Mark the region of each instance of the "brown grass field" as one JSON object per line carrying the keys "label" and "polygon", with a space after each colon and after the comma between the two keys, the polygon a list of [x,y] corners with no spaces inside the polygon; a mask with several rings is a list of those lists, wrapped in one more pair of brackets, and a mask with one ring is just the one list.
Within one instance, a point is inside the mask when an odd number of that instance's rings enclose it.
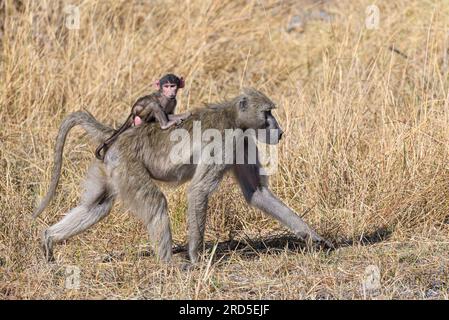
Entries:
{"label": "brown grass field", "polygon": [[[449,2],[444,0],[350,1],[221,1],[217,0],[163,1],[36,1],[0,0],[0,167],[0,299],[449,299]],[[237,95],[242,87],[252,86],[266,93],[279,107],[275,113],[286,133],[279,146],[279,168],[270,183],[273,191],[322,235],[337,245],[333,252],[307,250],[275,220],[247,206],[231,175],[225,178],[210,202],[204,257],[195,270],[183,271],[179,266],[186,252],[175,253],[173,265],[161,265],[150,252],[148,236],[141,222],[117,203],[109,217],[94,227],[55,248],[56,263],[46,264],[39,247],[41,231],[61,218],[79,200],[80,185],[95,148],[79,128],[72,131],[66,145],[62,178],[51,206],[36,221],[31,218],[32,210],[47,190],[50,179],[55,138],[62,119],[70,112],[86,108],[102,122],[118,127],[137,98],[153,90],[152,82],[167,71],[186,76],[186,87],[178,97],[179,112]],[[181,246],[186,242],[185,189],[163,188],[168,198],[174,241]],[[66,28],[65,4],[78,5],[80,12],[80,29]],[[374,2],[380,11],[378,29],[366,28],[366,8]],[[80,288],[66,287],[68,265],[80,269]],[[371,265],[381,272],[378,287],[365,287]],[[302,16],[303,25],[287,28],[294,16]]]}

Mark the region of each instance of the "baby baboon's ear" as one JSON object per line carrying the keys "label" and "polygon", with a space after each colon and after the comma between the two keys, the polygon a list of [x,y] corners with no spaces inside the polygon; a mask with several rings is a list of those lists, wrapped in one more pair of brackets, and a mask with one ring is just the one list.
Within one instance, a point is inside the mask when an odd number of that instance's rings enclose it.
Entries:
{"label": "baby baboon's ear", "polygon": [[239,100],[239,110],[244,111],[246,111],[248,103],[247,98],[247,97],[243,95]]}
{"label": "baby baboon's ear", "polygon": [[185,81],[183,77],[180,77],[180,79],[178,89],[186,87],[185,86]]}
{"label": "baby baboon's ear", "polygon": [[160,84],[159,80],[156,80],[154,83],[155,88],[158,90],[160,90]]}

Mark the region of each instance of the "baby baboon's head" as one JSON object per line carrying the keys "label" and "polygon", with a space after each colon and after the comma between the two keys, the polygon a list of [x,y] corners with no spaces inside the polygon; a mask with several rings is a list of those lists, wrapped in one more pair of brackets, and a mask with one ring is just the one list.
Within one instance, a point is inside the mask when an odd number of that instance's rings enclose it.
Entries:
{"label": "baby baboon's head", "polygon": [[261,142],[272,144],[276,144],[281,138],[283,134],[283,130],[280,128],[276,119],[271,112],[276,106],[268,97],[261,92],[253,88],[245,88],[242,93],[238,98],[236,105],[238,117],[237,118],[237,126],[242,129],[256,129],[254,130],[264,129],[265,133],[264,140],[260,134],[261,131],[258,131],[258,137]]}

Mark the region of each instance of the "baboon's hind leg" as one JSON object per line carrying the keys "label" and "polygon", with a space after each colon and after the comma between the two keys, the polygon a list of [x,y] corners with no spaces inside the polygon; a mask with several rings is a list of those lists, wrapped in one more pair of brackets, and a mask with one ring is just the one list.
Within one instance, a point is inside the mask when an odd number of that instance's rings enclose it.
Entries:
{"label": "baboon's hind leg", "polygon": [[122,169],[123,174],[120,174],[118,185],[121,198],[136,216],[141,219],[147,228],[152,243],[159,259],[165,262],[170,262],[172,255],[172,239],[167,201],[164,195],[152,179],[146,168],[142,164],[132,163],[133,164]]}
{"label": "baboon's hind leg", "polygon": [[68,212],[64,218],[44,231],[42,237],[42,245],[47,262],[53,260],[53,245],[64,240],[81,233],[98,222],[110,213],[113,204],[114,196],[107,187],[106,178],[98,164],[94,164],[89,170],[85,183],[85,190],[79,205]]}

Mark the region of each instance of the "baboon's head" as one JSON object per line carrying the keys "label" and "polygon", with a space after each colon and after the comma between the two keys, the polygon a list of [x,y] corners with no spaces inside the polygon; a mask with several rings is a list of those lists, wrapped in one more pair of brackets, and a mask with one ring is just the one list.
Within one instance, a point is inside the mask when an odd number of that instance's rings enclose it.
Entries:
{"label": "baboon's head", "polygon": [[183,77],[179,77],[173,74],[166,74],[159,80],[154,83],[156,87],[166,98],[171,99],[175,99],[178,89],[180,89],[184,87],[185,83]]}
{"label": "baboon's head", "polygon": [[[284,132],[280,127],[275,117],[273,116],[272,111],[276,106],[268,97],[261,92],[253,88],[245,88],[242,93],[238,98],[236,105],[237,111],[237,126],[243,130],[250,129],[256,130],[258,139],[262,142],[270,144],[277,144],[281,138]],[[266,130],[261,132],[260,129]],[[259,133],[265,133],[262,135]]]}

